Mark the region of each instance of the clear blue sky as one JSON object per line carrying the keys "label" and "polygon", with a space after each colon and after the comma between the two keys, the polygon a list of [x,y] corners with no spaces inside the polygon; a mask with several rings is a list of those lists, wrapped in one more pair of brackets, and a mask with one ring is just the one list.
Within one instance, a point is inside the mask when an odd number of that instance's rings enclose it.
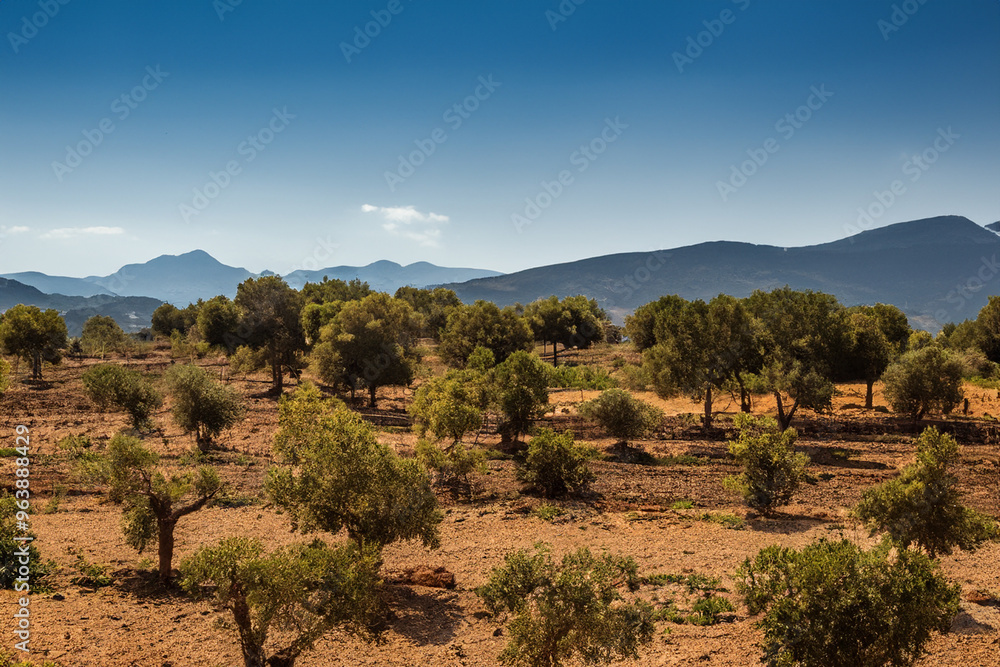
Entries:
{"label": "clear blue sky", "polygon": [[[983,224],[1000,219],[1000,5],[996,0],[868,0],[572,1],[445,2],[432,0],[379,0],[370,2],[160,1],[3,0],[0,8],[0,272],[31,270],[67,275],[108,274],[124,263],[203,248],[227,264],[278,271],[387,260],[510,270],[615,252],[653,249],[723,239],[792,246],[835,240],[858,230],[859,206],[875,212],[867,226],[956,213]],[[875,193],[890,191],[897,180],[897,195],[881,214]]]}

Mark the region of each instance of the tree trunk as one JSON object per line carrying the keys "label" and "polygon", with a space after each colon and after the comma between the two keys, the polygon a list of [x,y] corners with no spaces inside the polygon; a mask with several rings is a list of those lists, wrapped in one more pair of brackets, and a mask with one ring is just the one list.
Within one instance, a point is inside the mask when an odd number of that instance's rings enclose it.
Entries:
{"label": "tree trunk", "polygon": [[711,427],[712,421],[712,384],[710,382],[706,384],[704,411],[704,425],[706,429]]}
{"label": "tree trunk", "polygon": [[740,390],[741,412],[748,413],[752,412],[752,406],[749,392],[747,391],[743,382],[738,373],[736,379]]}
{"label": "tree trunk", "polygon": [[798,405],[798,400],[796,399],[787,413],[784,411],[783,404],[780,392],[775,392],[776,401],[777,403],[779,426],[782,432],[788,429]]}
{"label": "tree trunk", "polygon": [[32,379],[42,380],[41,352],[35,352],[32,356]]}
{"label": "tree trunk", "polygon": [[865,407],[869,410],[873,408],[873,388],[874,380],[872,380],[867,382],[866,398],[866,402]]}
{"label": "tree trunk", "polygon": [[245,667],[268,667],[261,639],[254,631],[249,607],[243,594],[240,590],[235,594],[232,608],[236,625],[238,630]]}
{"label": "tree trunk", "polygon": [[172,518],[158,518],[158,547],[159,569],[159,579],[163,582],[169,581],[171,574],[171,569],[174,546],[174,530],[176,523],[176,519]]}
{"label": "tree trunk", "polygon": [[376,399],[377,385],[369,385],[369,401],[370,399],[369,407],[376,408],[376,403],[377,397]]}
{"label": "tree trunk", "polygon": [[553,341],[553,347],[552,345],[553,353],[553,366],[557,366],[558,364],[557,349],[557,343]]}

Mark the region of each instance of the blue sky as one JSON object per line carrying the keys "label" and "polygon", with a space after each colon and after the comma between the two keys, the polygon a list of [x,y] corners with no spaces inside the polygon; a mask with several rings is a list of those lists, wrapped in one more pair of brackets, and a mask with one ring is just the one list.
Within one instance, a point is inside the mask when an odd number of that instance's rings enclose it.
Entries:
{"label": "blue sky", "polygon": [[384,259],[510,270],[615,252],[648,250],[722,239],[795,246],[834,240],[865,228],[943,214],[962,214],[982,224],[1000,219],[1000,7],[996,0],[843,0],[813,3],[800,0],[451,2],[416,0],[350,2],[5,0],[0,5],[0,242],[3,272],[35,270],[64,275],[107,274],[125,263],[202,248],[228,264],[285,272]]}

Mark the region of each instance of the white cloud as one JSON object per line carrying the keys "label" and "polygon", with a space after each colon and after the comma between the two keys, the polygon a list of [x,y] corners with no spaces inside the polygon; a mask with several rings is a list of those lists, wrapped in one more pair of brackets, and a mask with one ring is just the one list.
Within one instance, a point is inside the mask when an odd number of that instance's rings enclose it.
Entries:
{"label": "white cloud", "polygon": [[77,227],[71,228],[61,228],[53,229],[41,235],[41,239],[69,239],[81,236],[88,235],[104,236],[109,235],[119,235],[125,233],[124,229],[120,227],[94,226],[81,228]]}
{"label": "white cloud", "polygon": [[385,221],[382,225],[383,229],[393,235],[413,241],[425,246],[437,246],[441,237],[441,231],[440,226],[449,222],[449,217],[431,212],[425,214],[417,210],[413,206],[393,207],[380,207],[367,204],[363,204],[361,210],[366,213],[375,213],[381,216]]}
{"label": "white cloud", "polygon": [[26,226],[16,226],[8,227],[4,225],[0,225],[0,238],[13,235],[22,234],[29,232],[30,228]]}

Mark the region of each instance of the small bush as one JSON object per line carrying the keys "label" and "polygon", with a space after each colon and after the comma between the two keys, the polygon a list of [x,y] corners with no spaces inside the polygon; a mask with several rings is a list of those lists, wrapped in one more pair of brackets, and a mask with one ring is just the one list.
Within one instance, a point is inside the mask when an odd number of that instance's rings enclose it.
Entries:
{"label": "small bush", "polygon": [[485,455],[481,449],[469,448],[458,441],[444,449],[426,440],[418,440],[415,450],[417,459],[425,468],[434,473],[436,482],[442,484],[469,484],[469,475],[475,472],[485,472]]}
{"label": "small bush", "polygon": [[114,365],[102,364],[93,367],[84,372],[82,379],[87,395],[100,409],[117,408],[127,412],[130,416],[133,428],[137,429],[150,427],[152,423],[151,414],[162,405],[162,397],[140,373]]}
{"label": "small bush", "polygon": [[[14,538],[25,536],[34,537],[33,533],[21,530],[17,523],[26,519],[17,517],[19,512],[26,513],[29,507],[28,503],[23,500],[19,501],[5,491],[0,497],[0,589],[13,589],[19,575],[20,561],[16,552],[22,548],[25,543]],[[29,586],[31,591],[45,590],[44,580],[52,569],[51,562],[42,562],[40,553],[33,543],[29,542],[28,553],[30,572]]]}
{"label": "small bush", "polygon": [[575,444],[572,434],[568,432],[560,435],[548,429],[543,429],[537,436],[533,437],[529,444],[524,464],[518,467],[517,476],[519,480],[540,491],[547,497],[555,497],[564,495],[570,492],[577,493],[583,491],[594,478],[587,464],[588,456],[584,449]]}
{"label": "small bush", "polygon": [[629,392],[619,389],[609,389],[593,400],[582,404],[579,409],[582,415],[597,422],[611,435],[624,443],[631,439],[642,437],[657,428],[663,421],[663,411],[635,398]]}
{"label": "small bush", "polygon": [[608,554],[595,556],[586,548],[567,554],[557,565],[546,548],[538,545],[534,554],[522,550],[506,555],[504,566],[493,569],[489,582],[475,591],[492,614],[513,616],[509,628],[510,640],[499,658],[503,664],[530,667],[558,667],[577,655],[586,664],[608,663],[617,658],[636,658],[641,645],[651,641],[654,629],[652,606],[639,599],[626,600],[622,592],[637,590],[640,583],[634,559]]}
{"label": "small bush", "polygon": [[894,553],[888,540],[869,552],[846,540],[834,542],[821,540],[798,551],[773,545],[764,549],[752,560],[747,558],[737,572],[737,587],[751,614],[766,613],[758,625],[764,630],[763,661],[770,666],[799,665],[806,667],[837,665],[872,667],[911,665],[920,657],[932,631],[946,632],[958,610],[960,586],[948,584],[935,562],[922,553],[903,549]]}
{"label": "small bush", "polygon": [[918,421],[928,412],[937,410],[947,415],[963,398],[961,383],[965,367],[962,360],[952,352],[934,344],[906,353],[883,374],[885,398],[895,412],[905,414]]}
{"label": "small bush", "polygon": [[565,366],[553,367],[549,371],[549,383],[551,387],[580,389],[581,390],[607,390],[615,387],[619,384],[604,369],[586,365],[574,366]]}
{"label": "small bush", "polygon": [[[201,549],[181,563],[182,587],[195,597],[213,596],[215,605],[232,613],[246,667],[273,665],[292,666],[303,652],[308,651],[322,635],[336,626],[367,639],[374,637],[371,629],[383,614],[380,591],[378,552],[373,549],[359,549],[352,545],[332,549],[319,539],[308,545],[290,545],[265,554],[262,542],[242,537],[232,537]],[[281,633],[279,648],[265,649],[273,625],[292,632]]]}
{"label": "small bush", "polygon": [[173,366],[166,374],[166,380],[174,402],[173,414],[177,424],[187,432],[193,432],[199,449],[206,450],[215,436],[235,424],[242,418],[244,411],[239,394],[231,388],[222,385],[201,368],[189,365]]}
{"label": "small bush", "polygon": [[537,517],[545,521],[551,521],[558,516],[564,515],[564,510],[557,506],[549,504],[542,504],[534,509],[533,514]]}
{"label": "small bush", "polygon": [[940,433],[935,427],[929,427],[923,431],[917,442],[917,462],[906,467],[898,478],[886,482],[865,492],[853,513],[870,527],[873,534],[882,531],[903,548],[915,544],[925,549],[933,558],[940,554],[950,554],[955,546],[965,550],[974,550],[984,541],[998,538],[998,529],[995,521],[962,505],[955,475],[949,469],[959,462],[960,451],[957,442],[949,435]]}
{"label": "small bush", "polygon": [[77,556],[77,560],[73,567],[79,572],[79,575],[71,578],[70,583],[78,586],[95,589],[112,585],[114,579],[106,573],[110,566],[87,562],[82,554]]}
{"label": "small bush", "polygon": [[255,372],[266,368],[268,363],[267,356],[268,353],[267,348],[254,349],[246,345],[238,347],[228,358],[230,368],[232,372],[245,374]]}
{"label": "small bush", "polygon": [[740,475],[727,477],[724,482],[727,487],[738,491],[742,494],[747,506],[768,513],[778,506],[787,504],[805,477],[805,468],[810,460],[806,455],[794,452],[793,448],[797,435],[795,429],[780,430],[776,420],[766,417],[755,417],[741,412],[733,421],[739,430],[738,440],[729,442],[729,452],[744,469]]}

